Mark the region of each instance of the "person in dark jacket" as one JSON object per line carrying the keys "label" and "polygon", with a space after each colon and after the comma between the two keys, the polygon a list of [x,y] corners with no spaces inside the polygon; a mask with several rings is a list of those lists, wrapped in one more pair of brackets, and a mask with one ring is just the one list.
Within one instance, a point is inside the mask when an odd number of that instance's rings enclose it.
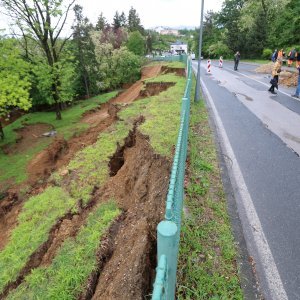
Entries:
{"label": "person in dark jacket", "polygon": [[238,70],[238,66],[240,59],[240,54],[238,50],[234,56],[234,70],[238,71],[236,70]]}

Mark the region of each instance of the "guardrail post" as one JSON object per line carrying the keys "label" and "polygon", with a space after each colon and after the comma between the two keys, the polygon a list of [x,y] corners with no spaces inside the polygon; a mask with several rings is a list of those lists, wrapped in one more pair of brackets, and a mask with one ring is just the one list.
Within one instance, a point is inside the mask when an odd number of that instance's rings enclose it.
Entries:
{"label": "guardrail post", "polygon": [[167,264],[167,274],[165,292],[166,296],[165,299],[170,300],[174,300],[175,298],[176,279],[177,259],[178,245],[176,242],[177,230],[177,226],[174,222],[170,221],[161,221],[157,227],[157,242],[158,262],[163,254],[166,256]]}

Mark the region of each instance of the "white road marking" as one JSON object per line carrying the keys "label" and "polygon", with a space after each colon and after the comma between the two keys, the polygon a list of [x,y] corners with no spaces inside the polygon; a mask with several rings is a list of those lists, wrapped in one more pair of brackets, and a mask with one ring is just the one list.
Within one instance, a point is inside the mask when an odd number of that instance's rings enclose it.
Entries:
{"label": "white road marking", "polygon": [[255,258],[256,266],[258,271],[258,275],[263,274],[263,276],[259,276],[260,280],[268,286],[268,294],[264,295],[266,299],[275,300],[287,300],[288,298],[282,282],[272,254],[263,230],[254,205],[248,190],[241,171],[235,156],[227,135],[220,117],[209,92],[203,80],[201,78],[201,85],[211,107],[215,118],[217,130],[221,139],[221,146],[224,153],[231,159],[230,163],[226,162],[236,198],[237,205],[244,232],[249,253]]}

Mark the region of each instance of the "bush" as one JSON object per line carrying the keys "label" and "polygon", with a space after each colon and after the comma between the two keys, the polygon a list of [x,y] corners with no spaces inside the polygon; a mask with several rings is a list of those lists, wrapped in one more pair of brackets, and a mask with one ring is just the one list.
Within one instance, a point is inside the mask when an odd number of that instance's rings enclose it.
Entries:
{"label": "bush", "polygon": [[227,45],[220,41],[217,42],[217,43],[210,45],[208,49],[208,53],[210,58],[218,58],[221,56],[223,56],[223,58],[227,58],[232,57],[232,52],[228,47]]}
{"label": "bush", "polygon": [[265,49],[264,49],[261,57],[264,59],[266,59],[270,60],[273,52],[271,49],[267,48]]}

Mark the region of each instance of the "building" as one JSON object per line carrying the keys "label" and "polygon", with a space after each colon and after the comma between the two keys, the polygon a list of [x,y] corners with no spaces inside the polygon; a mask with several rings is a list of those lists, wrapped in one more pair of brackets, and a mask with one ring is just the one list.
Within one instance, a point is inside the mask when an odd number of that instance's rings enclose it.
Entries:
{"label": "building", "polygon": [[176,42],[171,44],[170,46],[170,50],[172,54],[183,54],[183,53],[187,54],[188,52],[188,45],[185,43],[181,41],[176,41]]}
{"label": "building", "polygon": [[179,31],[175,29],[163,29],[165,30],[161,30],[160,33],[162,35],[172,35],[177,36],[179,35]]}

